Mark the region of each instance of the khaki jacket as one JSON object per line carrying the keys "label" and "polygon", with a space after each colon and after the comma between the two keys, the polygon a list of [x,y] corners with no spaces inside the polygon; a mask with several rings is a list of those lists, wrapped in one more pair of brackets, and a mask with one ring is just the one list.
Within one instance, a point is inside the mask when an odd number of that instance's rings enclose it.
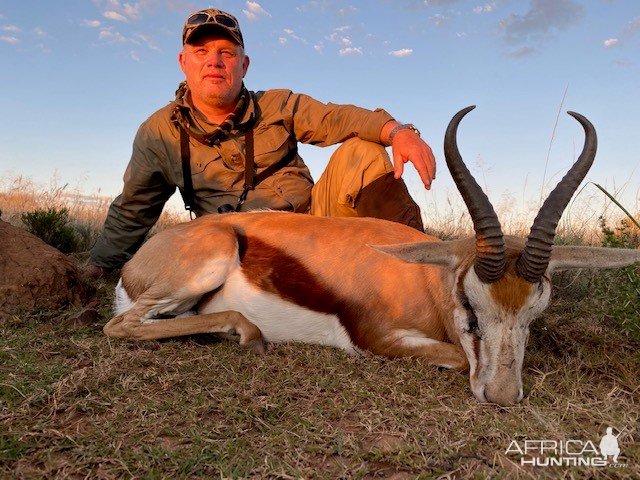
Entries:
{"label": "khaki jacket", "polygon": [[[251,92],[251,100],[244,115],[229,136],[218,145],[209,147],[190,137],[191,169],[197,215],[217,212],[218,207],[227,204],[236,205],[244,185],[244,132],[248,125],[254,125],[254,158],[258,175],[268,166],[278,162],[299,142],[322,146],[337,144],[356,136],[364,140],[379,143],[382,126],[393,117],[381,109],[372,111],[350,105],[323,104],[306,95],[293,93],[288,90],[270,90],[265,92]],[[183,188],[179,133],[170,117],[175,106],[174,101],[152,115],[141,125],[134,140],[132,156],[125,173],[123,192],[111,203],[103,232],[92,249],[90,263],[107,268],[119,268],[135,253],[158,218],[165,203],[177,188]],[[296,155],[292,162],[261,182],[255,189],[249,192],[241,210],[270,209],[304,212],[308,210],[313,179],[301,156]],[[198,117],[192,109],[192,115],[206,132],[215,128]]]}

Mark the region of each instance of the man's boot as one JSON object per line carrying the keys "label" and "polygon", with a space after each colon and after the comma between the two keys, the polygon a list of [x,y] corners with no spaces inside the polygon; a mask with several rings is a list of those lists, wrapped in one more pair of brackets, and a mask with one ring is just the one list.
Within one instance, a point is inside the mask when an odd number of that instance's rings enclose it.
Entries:
{"label": "man's boot", "polygon": [[389,172],[362,188],[355,202],[355,209],[359,217],[373,217],[392,221],[404,224],[423,232],[424,230],[419,208],[410,195],[403,179],[394,179],[394,172]]}

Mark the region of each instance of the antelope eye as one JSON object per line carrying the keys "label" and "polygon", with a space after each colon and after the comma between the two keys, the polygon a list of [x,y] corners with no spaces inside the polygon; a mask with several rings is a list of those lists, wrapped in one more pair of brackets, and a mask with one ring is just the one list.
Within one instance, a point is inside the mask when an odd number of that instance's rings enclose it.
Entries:
{"label": "antelope eye", "polygon": [[468,331],[471,333],[477,334],[478,330],[478,320],[476,315],[474,311],[469,309],[468,312]]}
{"label": "antelope eye", "polygon": [[462,299],[462,305],[465,309],[467,313],[467,319],[468,323],[467,332],[474,334],[480,338],[478,327],[478,320],[476,315],[474,311],[467,298]]}

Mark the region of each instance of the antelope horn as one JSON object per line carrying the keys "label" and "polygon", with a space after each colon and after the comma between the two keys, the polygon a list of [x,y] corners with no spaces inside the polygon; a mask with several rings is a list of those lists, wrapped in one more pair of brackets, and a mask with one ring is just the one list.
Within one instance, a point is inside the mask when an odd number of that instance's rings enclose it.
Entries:
{"label": "antelope horn", "polygon": [[589,170],[594,160],[597,148],[597,136],[594,126],[583,116],[577,113],[569,111],[567,113],[577,119],[585,130],[585,141],[583,150],[578,159],[571,168],[546,199],[538,213],[531,228],[524,250],[518,260],[516,266],[518,276],[531,283],[537,283],[545,272],[549,263],[553,246],[556,229],[559,221],[571,198]]}
{"label": "antelope horn", "polygon": [[446,130],[444,146],[446,160],[448,168],[458,189],[462,196],[472,219],[476,236],[476,253],[474,267],[476,273],[482,282],[491,283],[500,279],[504,274],[506,262],[504,238],[498,218],[488,198],[477,183],[464,163],[458,149],[456,137],[459,123],[466,114],[476,107],[470,106],[460,111],[453,117]]}

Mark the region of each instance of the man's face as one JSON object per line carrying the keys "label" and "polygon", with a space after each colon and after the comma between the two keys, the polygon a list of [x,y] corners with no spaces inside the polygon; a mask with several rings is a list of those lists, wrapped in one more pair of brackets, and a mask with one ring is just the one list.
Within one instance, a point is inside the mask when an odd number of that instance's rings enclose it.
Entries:
{"label": "man's face", "polygon": [[234,106],[241,89],[242,81],[248,69],[249,63],[249,57],[245,55],[243,48],[227,38],[216,34],[203,36],[189,44],[185,44],[179,56],[180,66],[186,77],[187,83],[196,101],[201,101],[214,108],[225,108]]}

